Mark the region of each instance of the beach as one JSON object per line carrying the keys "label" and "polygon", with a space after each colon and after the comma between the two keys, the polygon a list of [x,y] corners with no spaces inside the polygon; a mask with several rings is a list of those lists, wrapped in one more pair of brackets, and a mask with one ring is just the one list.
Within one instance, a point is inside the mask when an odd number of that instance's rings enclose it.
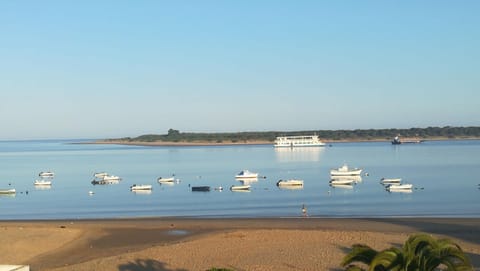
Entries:
{"label": "beach", "polygon": [[0,244],[0,264],[27,264],[35,271],[48,270],[183,270],[205,270],[213,267],[237,270],[340,270],[341,259],[354,243],[364,243],[378,250],[403,244],[410,234],[421,232],[432,234],[436,237],[446,237],[458,243],[470,258],[476,270],[480,270],[480,218],[383,218],[367,219],[298,217],[300,218],[231,218],[227,219],[173,218],[155,218],[80,220],[22,221],[0,221]]}

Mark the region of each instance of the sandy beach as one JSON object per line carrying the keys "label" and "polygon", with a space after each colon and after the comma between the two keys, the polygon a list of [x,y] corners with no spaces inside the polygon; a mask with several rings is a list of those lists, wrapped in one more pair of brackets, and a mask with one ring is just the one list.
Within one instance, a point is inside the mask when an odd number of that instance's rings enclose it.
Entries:
{"label": "sandy beach", "polygon": [[480,271],[480,219],[414,218],[376,219],[307,218],[203,219],[177,218],[146,218],[138,219],[88,220],[66,221],[61,220],[49,221],[0,221],[0,264],[28,264],[34,271],[47,270],[115,270],[119,271],[158,270],[204,270],[214,267],[221,267],[236,270],[341,270],[339,264],[342,258],[351,246],[356,243],[365,243],[376,249],[382,249],[403,243],[411,233],[426,232],[438,237],[447,237],[458,243],[469,256],[476,269]]}

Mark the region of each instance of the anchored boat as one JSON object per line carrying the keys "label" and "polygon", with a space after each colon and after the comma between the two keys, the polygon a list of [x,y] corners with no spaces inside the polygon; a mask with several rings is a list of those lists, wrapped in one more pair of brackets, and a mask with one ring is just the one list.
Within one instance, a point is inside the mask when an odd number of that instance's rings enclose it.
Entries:
{"label": "anchored boat", "polygon": [[258,173],[251,172],[248,170],[243,170],[234,177],[237,179],[243,179],[254,178],[258,178]]}
{"label": "anchored boat", "polygon": [[357,168],[349,168],[345,163],[343,166],[336,169],[331,169],[330,171],[330,175],[333,176],[357,176],[361,174],[362,170],[363,169]]}
{"label": "anchored boat", "polygon": [[230,188],[231,191],[245,191],[250,190],[251,186],[249,185],[232,185]]}
{"label": "anchored boat", "polygon": [[280,180],[277,182],[277,186],[281,187],[284,186],[303,186],[303,180],[294,179],[290,179],[288,180]]}
{"label": "anchored boat", "polygon": [[130,187],[131,191],[147,190],[151,190],[152,189],[152,185],[137,185],[135,184]]}
{"label": "anchored boat", "polygon": [[318,136],[316,135],[309,135],[307,136],[288,136],[276,137],[274,147],[306,147],[325,146],[325,143],[324,143],[320,141]]}

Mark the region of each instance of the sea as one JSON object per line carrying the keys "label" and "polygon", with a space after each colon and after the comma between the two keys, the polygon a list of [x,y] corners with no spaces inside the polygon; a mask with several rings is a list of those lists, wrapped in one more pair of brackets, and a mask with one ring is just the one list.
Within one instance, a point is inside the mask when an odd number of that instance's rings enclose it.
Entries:
{"label": "sea", "polygon": [[[294,148],[275,148],[271,145],[197,146],[140,146],[84,144],[91,140],[37,140],[33,141],[0,141],[0,189],[16,188],[16,195],[0,195],[0,220],[89,219],[110,218],[162,217],[233,218],[281,217],[303,217],[302,206],[309,217],[476,217],[480,216],[480,140],[425,141],[419,144],[393,145],[387,142],[331,143],[324,147]],[[330,185],[330,169],[344,166],[363,168],[362,176],[354,185],[334,187]],[[246,192],[230,191],[230,186],[243,184],[234,177],[244,169],[259,173],[259,178],[250,182],[251,190]],[[399,192],[388,192],[380,182],[381,178],[401,178],[403,183],[413,183],[413,189]],[[95,172],[107,172],[112,175],[120,176],[122,180],[115,184],[92,185]],[[34,182],[42,171],[51,171],[55,173],[50,187],[35,187]],[[280,188],[276,185],[279,179],[304,179],[304,186],[294,189]],[[150,184],[154,188],[149,192],[132,192],[129,187],[135,184]],[[160,184],[156,179],[173,176],[177,180],[172,184]],[[211,186],[210,192],[192,192],[192,186]]]}

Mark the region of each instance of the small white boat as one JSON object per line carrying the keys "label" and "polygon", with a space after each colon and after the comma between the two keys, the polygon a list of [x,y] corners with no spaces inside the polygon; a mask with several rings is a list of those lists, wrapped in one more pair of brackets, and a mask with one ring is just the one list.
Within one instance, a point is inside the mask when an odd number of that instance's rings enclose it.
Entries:
{"label": "small white boat", "polygon": [[118,176],[112,175],[106,175],[108,176],[104,176],[102,179],[102,181],[108,182],[109,181],[119,181],[122,179]]}
{"label": "small white boat", "polygon": [[98,173],[94,173],[94,177],[96,178],[100,178],[102,179],[110,174],[106,173],[107,172],[100,172]]}
{"label": "small white boat", "polygon": [[380,183],[384,184],[388,184],[399,183],[401,182],[401,178],[382,178],[380,181]]}
{"label": "small white boat", "polygon": [[14,189],[0,189],[0,194],[16,194],[16,190]]}
{"label": "small white boat", "polygon": [[294,179],[291,179],[287,180],[280,180],[277,182],[277,186],[303,186],[304,182],[303,180]]}
{"label": "small white boat", "polygon": [[410,190],[414,187],[413,186],[412,184],[391,184],[387,186],[386,189],[390,191],[395,190]]}
{"label": "small white boat", "polygon": [[172,175],[172,177],[165,178],[161,177],[160,177],[156,180],[160,183],[172,183],[176,180],[175,179]]}
{"label": "small white boat", "polygon": [[50,171],[46,171],[48,172],[40,172],[39,175],[41,177],[54,177],[54,173]]}
{"label": "small white boat", "polygon": [[352,179],[340,178],[342,179],[331,179],[330,182],[331,185],[350,185],[356,183],[356,181]]}
{"label": "small white boat", "polygon": [[232,185],[230,188],[231,191],[241,191],[250,190],[251,186],[249,185]]}
{"label": "small white boat", "polygon": [[146,190],[150,190],[152,189],[152,185],[137,185],[135,184],[130,187],[131,191]]}
{"label": "small white boat", "polygon": [[45,180],[41,179],[43,180],[35,180],[34,185],[37,186],[49,186],[53,183],[52,182],[51,180]]}
{"label": "small white boat", "polygon": [[330,171],[330,175],[333,176],[351,176],[360,175],[362,171],[362,169],[358,168],[352,168],[354,169],[349,168],[345,163],[342,167],[335,169],[331,169]]}
{"label": "small white boat", "polygon": [[115,184],[119,184],[119,180],[117,179],[109,180],[105,180],[101,179],[99,180],[95,179],[91,181],[91,184],[96,185],[102,185]]}
{"label": "small white boat", "polygon": [[408,194],[413,193],[413,190],[411,189],[388,189],[386,190],[390,193],[404,193]]}
{"label": "small white boat", "polygon": [[258,173],[254,173],[249,171],[250,170],[243,170],[234,177],[238,179],[253,178],[258,178]]}

